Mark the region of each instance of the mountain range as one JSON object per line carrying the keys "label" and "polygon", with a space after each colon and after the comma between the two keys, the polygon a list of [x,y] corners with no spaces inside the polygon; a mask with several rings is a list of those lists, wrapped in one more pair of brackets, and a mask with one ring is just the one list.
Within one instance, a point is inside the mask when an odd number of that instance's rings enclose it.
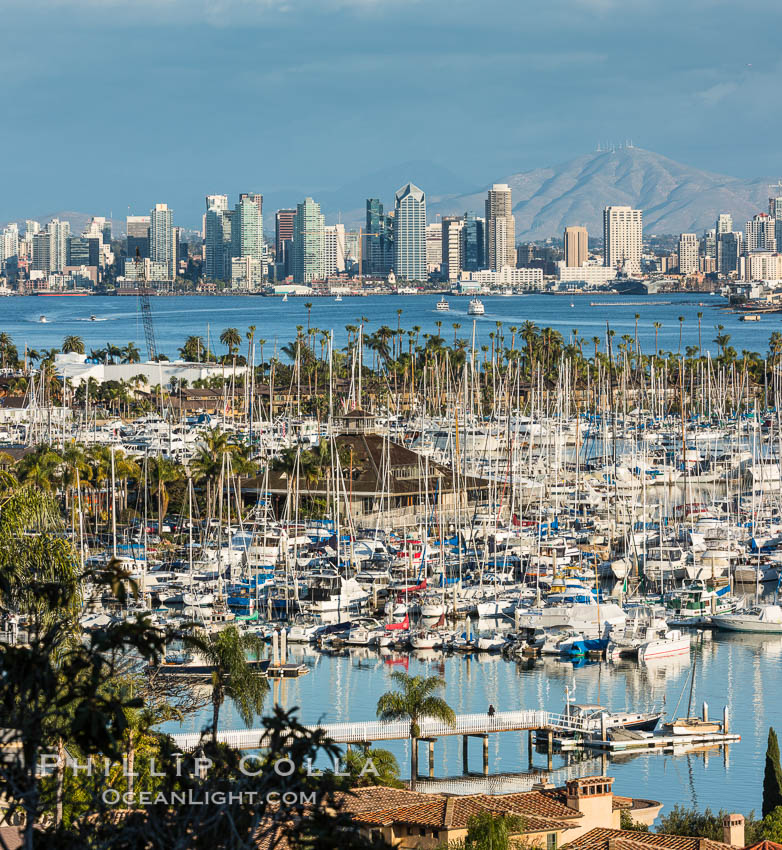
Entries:
{"label": "mountain range", "polygon": [[[778,179],[760,178],[745,180],[701,170],[640,148],[628,146],[608,151],[599,151],[580,156],[558,165],[513,174],[496,181],[511,186],[517,240],[539,239],[561,234],[566,225],[584,225],[591,235],[602,235],[602,209],[609,204],[627,205],[643,210],[644,233],[649,234],[700,232],[713,226],[718,213],[728,213],[733,216],[734,228],[743,230],[746,221],[756,213],[768,210],[769,185]],[[483,214],[488,185],[475,192],[429,199],[428,214],[458,214],[467,211]]]}
{"label": "mountain range", "polygon": [[[491,182],[506,183],[512,188],[517,240],[524,241],[560,235],[566,225],[585,225],[592,236],[602,235],[602,209],[609,204],[625,204],[643,210],[645,234],[699,233],[713,226],[718,213],[731,213],[735,229],[744,229],[745,222],[756,213],[767,210],[770,184],[777,184],[777,178],[743,179],[705,171],[638,147],[628,146],[579,156],[557,165],[514,173]],[[366,197],[380,197],[388,209],[393,208],[393,192],[407,182],[414,182],[426,191],[428,219],[435,222],[437,215],[461,214],[467,211],[483,216],[486,193],[491,184],[476,187],[472,181],[428,160],[404,162],[352,179],[336,189],[311,192],[288,188],[264,192],[266,233],[273,233],[275,209],[292,206],[311,193],[320,204],[328,224],[341,221],[351,228],[364,224]],[[43,223],[54,216],[71,221],[73,233],[80,233],[90,218],[86,213],[62,212],[38,217]],[[200,211],[191,215],[175,209],[175,222],[200,221]],[[114,234],[124,233],[124,221],[114,221]]]}

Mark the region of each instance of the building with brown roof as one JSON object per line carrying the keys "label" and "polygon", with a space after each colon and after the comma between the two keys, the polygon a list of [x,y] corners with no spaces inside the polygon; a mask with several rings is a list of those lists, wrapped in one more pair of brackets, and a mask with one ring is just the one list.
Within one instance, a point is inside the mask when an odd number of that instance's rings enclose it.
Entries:
{"label": "building with brown roof", "polygon": [[339,432],[335,438],[341,466],[342,480],[339,499],[334,499],[332,473],[324,469],[316,480],[295,479],[292,472],[281,470],[270,470],[267,483],[261,478],[245,480],[242,485],[243,493],[270,493],[275,498],[277,514],[282,516],[288,497],[337,502],[342,515],[349,511],[355,524],[372,526],[378,521],[396,526],[417,526],[435,517],[443,521],[455,517],[458,511],[466,513],[471,506],[488,499],[488,480],[463,475],[457,487],[452,470],[375,432],[375,416],[361,410],[354,410],[335,420],[335,426]]}

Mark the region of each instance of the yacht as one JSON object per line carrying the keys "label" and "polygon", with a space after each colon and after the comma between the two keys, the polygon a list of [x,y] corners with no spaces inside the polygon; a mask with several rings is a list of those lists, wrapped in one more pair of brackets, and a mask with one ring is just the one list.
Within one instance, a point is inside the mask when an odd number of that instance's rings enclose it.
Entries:
{"label": "yacht", "polygon": [[730,631],[749,632],[771,634],[782,634],[782,607],[775,605],[760,605],[747,610],[713,615],[711,621],[717,628]]}
{"label": "yacht", "polygon": [[568,702],[565,709],[564,715],[578,724],[585,731],[599,733],[604,725],[607,730],[623,729],[627,730],[651,732],[656,728],[662,716],[662,712],[613,712],[598,704],[579,704]]}
{"label": "yacht", "polygon": [[486,312],[483,304],[481,300],[477,298],[474,298],[470,300],[468,308],[468,315],[482,315]]}
{"label": "yacht", "polygon": [[436,310],[442,312],[450,311],[449,302],[448,302],[443,295],[436,305]]}

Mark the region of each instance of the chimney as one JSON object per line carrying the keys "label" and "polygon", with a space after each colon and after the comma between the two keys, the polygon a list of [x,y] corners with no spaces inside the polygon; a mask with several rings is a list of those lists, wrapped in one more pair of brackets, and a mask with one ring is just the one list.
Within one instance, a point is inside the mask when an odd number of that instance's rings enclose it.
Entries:
{"label": "chimney", "polygon": [[729,814],[724,816],[722,820],[723,834],[723,843],[736,847],[745,847],[745,819],[743,815],[739,814]]}
{"label": "chimney", "polygon": [[612,778],[601,776],[569,780],[566,784],[566,803],[568,807],[581,813],[582,817],[580,825],[585,831],[594,828],[612,828],[614,824],[613,805]]}

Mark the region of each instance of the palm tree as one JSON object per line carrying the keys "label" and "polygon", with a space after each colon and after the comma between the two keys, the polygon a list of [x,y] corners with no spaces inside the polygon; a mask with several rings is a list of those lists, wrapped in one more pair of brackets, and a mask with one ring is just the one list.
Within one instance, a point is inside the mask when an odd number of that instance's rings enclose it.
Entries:
{"label": "palm tree", "polygon": [[393,682],[400,686],[400,690],[387,692],[380,697],[377,704],[377,717],[383,721],[410,720],[411,752],[411,789],[415,790],[418,771],[418,740],[421,734],[420,721],[425,718],[439,719],[452,726],[455,721],[455,713],[445,700],[434,694],[445,687],[444,680],[436,676],[429,677],[411,676],[402,672],[394,672],[391,676]]}
{"label": "palm tree", "polygon": [[655,357],[659,353],[658,344],[658,333],[662,326],[662,323],[658,321],[654,321],[653,325],[655,332]]}
{"label": "palm tree", "polygon": [[157,455],[150,465],[150,476],[152,487],[152,493],[157,496],[158,506],[158,535],[162,535],[163,529],[163,522],[167,512],[170,497],[167,485],[182,479],[182,467],[172,459]]}
{"label": "palm tree", "polygon": [[136,345],[132,342],[128,342],[121,350],[121,354],[122,362],[128,364],[136,363],[140,362],[141,354]]}
{"label": "palm tree", "polygon": [[701,321],[704,313],[700,310],[697,314],[698,322],[698,333],[699,343],[698,347],[699,355],[702,353],[701,332]]}
{"label": "palm tree", "polygon": [[682,353],[681,352],[682,337],[683,325],[685,320],[684,316],[679,316],[678,318],[680,329],[679,333],[679,337],[678,354]]}
{"label": "palm tree", "polygon": [[227,697],[233,701],[243,721],[248,727],[255,715],[261,712],[265,695],[269,687],[266,679],[253,669],[246,657],[246,652],[251,651],[259,654],[263,643],[257,635],[250,633],[241,634],[234,625],[218,632],[209,634],[205,641],[198,641],[196,645],[206,662],[213,667],[211,676],[212,698],[212,741],[216,744],[220,709]]}
{"label": "palm tree", "polygon": [[225,329],[220,336],[220,342],[228,348],[229,357],[233,357],[238,350],[241,343],[241,338],[238,329],[230,327]]}
{"label": "palm tree", "polygon": [[312,302],[306,302],[304,306],[307,310],[307,327],[308,333],[310,329],[311,311],[313,305]]}
{"label": "palm tree", "polygon": [[76,335],[69,335],[64,338],[62,346],[62,353],[72,353],[85,354],[85,347],[83,339]]}

